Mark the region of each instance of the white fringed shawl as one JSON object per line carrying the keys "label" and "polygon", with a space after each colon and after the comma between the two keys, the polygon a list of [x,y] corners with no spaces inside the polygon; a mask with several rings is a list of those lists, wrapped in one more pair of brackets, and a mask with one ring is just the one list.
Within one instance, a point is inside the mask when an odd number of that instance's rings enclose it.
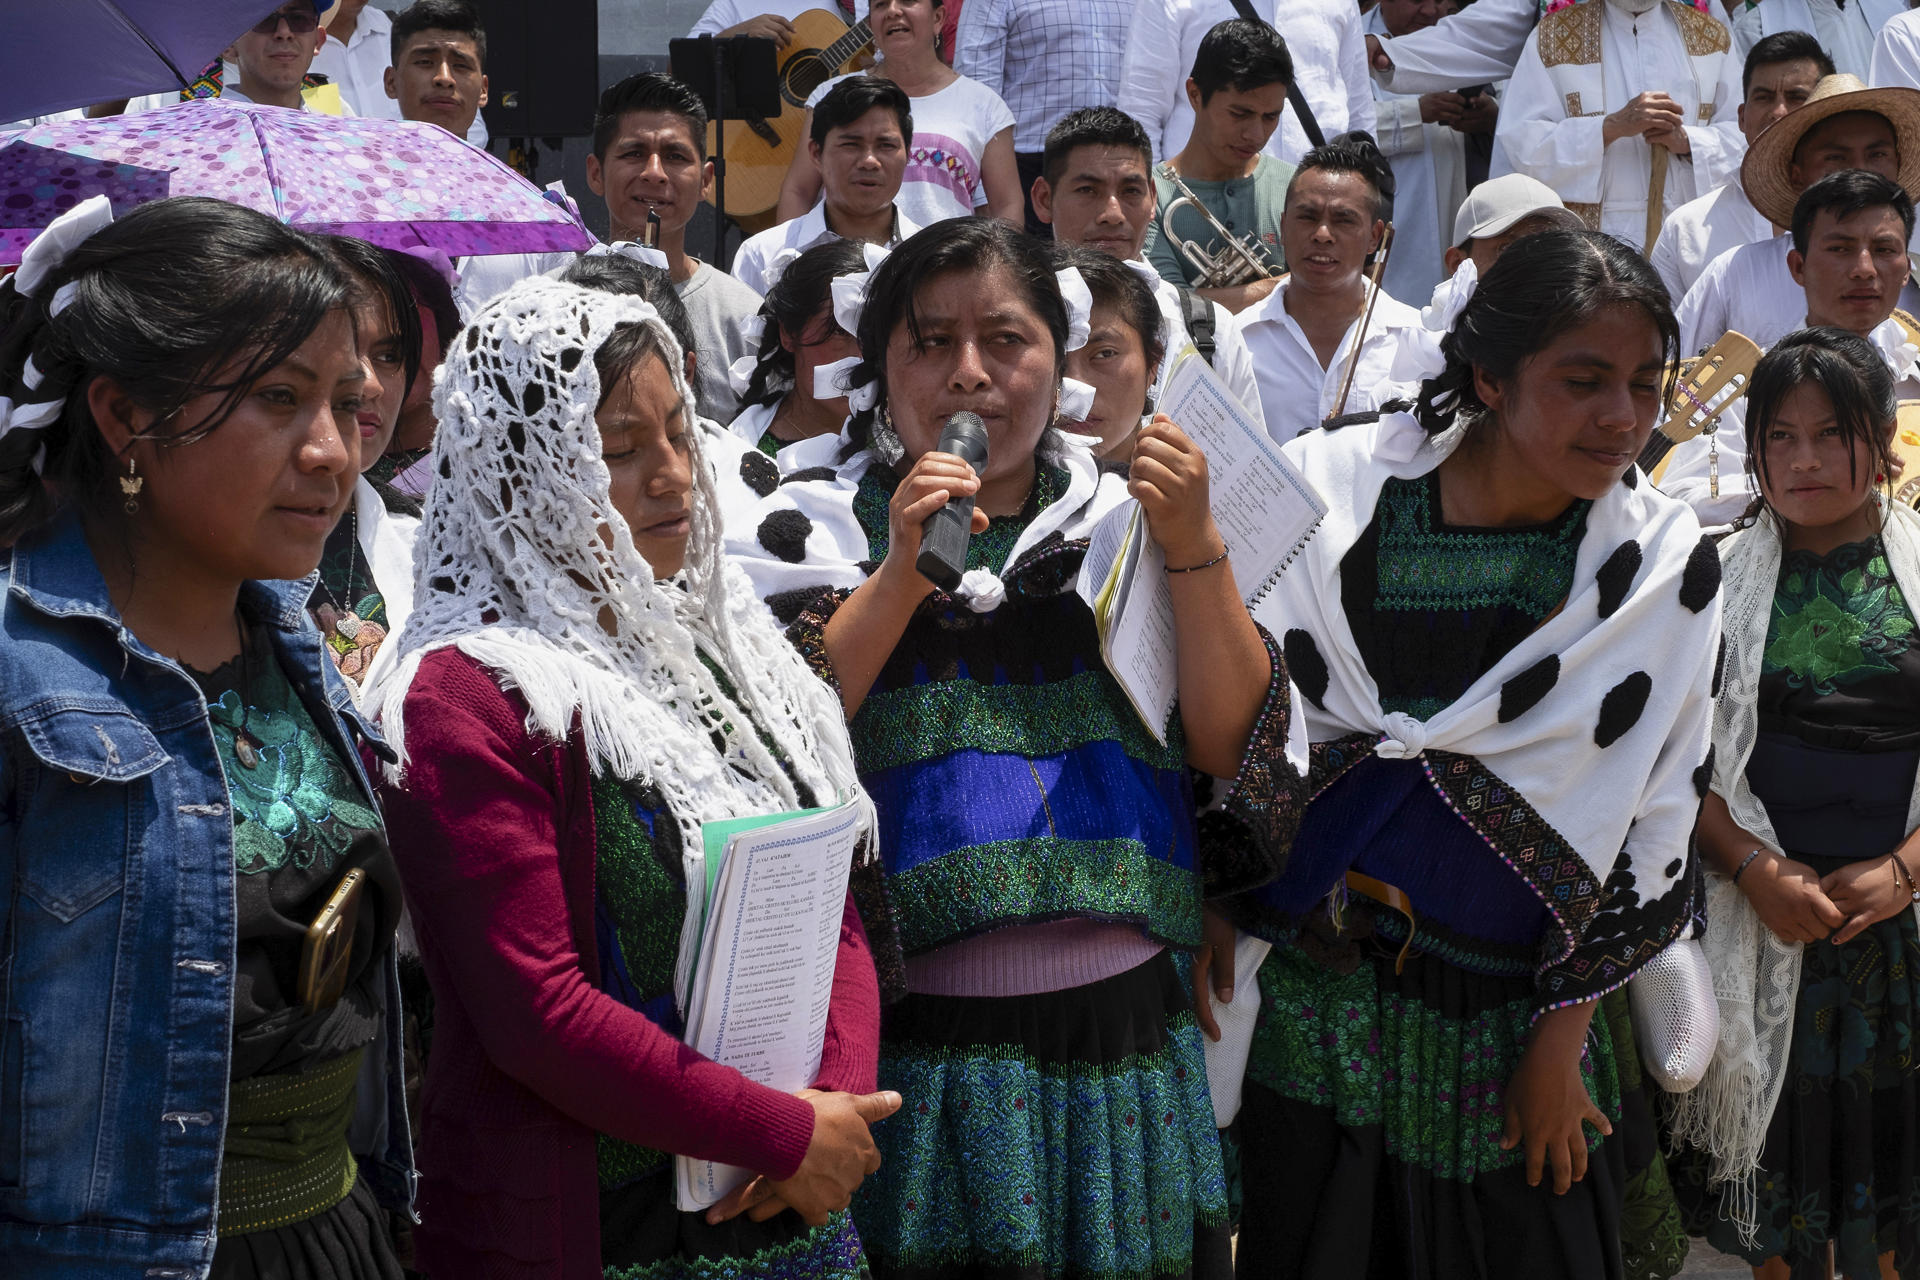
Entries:
{"label": "white fringed shawl", "polygon": [[[700,848],[702,822],[795,808],[803,783],[819,804],[861,793],[839,701],[784,640],[743,574],[721,557],[715,493],[675,342],[649,303],[535,277],[490,302],[463,332],[436,378],[437,468],[414,553],[415,600],[397,659],[367,696],[399,758],[390,773],[405,782],[405,697],[426,654],[451,646],[475,659],[528,702],[528,731],[555,742],[580,734],[591,760],[620,777],[657,786],[689,851]],[[693,477],[692,528],[683,580],[657,581],[613,502],[595,414],[602,392],[593,356],[617,326],[637,323],[656,329],[677,391],[687,406]],[[734,684],[731,696],[698,655],[704,653]],[[771,737],[792,772],[762,742],[755,725]],[[725,735],[726,754],[715,750],[714,735]]]}
{"label": "white fringed shawl", "polygon": [[[1750,1240],[1755,1227],[1754,1179],[1769,1126],[1786,1078],[1803,944],[1783,941],[1769,931],[1728,876],[1707,873],[1707,927],[1704,943],[1715,978],[1721,1028],[1717,1054],[1702,1084],[1673,1100],[1673,1135],[1710,1153],[1712,1181],[1730,1183],[1735,1196],[1734,1220]],[[1734,822],[1776,854],[1782,852],[1769,816],[1746,782],[1745,771],[1759,733],[1758,695],[1765,648],[1784,550],[1778,522],[1769,510],[1755,524],[1721,544],[1727,584],[1725,603],[1726,656],[1724,682],[1714,711],[1714,790],[1725,799]],[[1893,578],[1909,602],[1920,601],[1920,515],[1900,504],[1889,506],[1877,497],[1883,518],[1882,536]],[[1917,779],[1906,826],[1909,832],[1920,826],[1920,783]]]}
{"label": "white fringed shawl", "polygon": [[1312,742],[1362,735],[1377,738],[1376,753],[1390,759],[1421,759],[1449,801],[1541,895],[1561,936],[1545,940],[1540,977],[1543,1007],[1591,999],[1626,982],[1637,967],[1686,930],[1695,896],[1688,843],[1705,787],[1712,677],[1719,643],[1718,561],[1689,509],[1655,491],[1635,469],[1592,505],[1578,551],[1572,588],[1564,606],[1430,721],[1382,710],[1377,683],[1362,662],[1342,604],[1341,562],[1371,522],[1385,482],[1432,472],[1461,440],[1458,429],[1430,439],[1411,415],[1390,413],[1376,423],[1308,433],[1283,447],[1331,507],[1311,542],[1254,613],[1282,642]]}

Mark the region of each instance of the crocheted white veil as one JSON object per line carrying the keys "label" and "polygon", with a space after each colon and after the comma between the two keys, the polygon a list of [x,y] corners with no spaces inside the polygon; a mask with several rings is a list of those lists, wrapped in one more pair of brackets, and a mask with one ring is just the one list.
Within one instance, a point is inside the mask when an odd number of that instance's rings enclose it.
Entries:
{"label": "crocheted white veil", "polygon": [[[687,562],[680,578],[658,582],[614,504],[594,415],[602,393],[593,355],[619,325],[644,324],[656,332],[677,390],[692,411],[678,346],[652,306],[634,297],[610,295],[538,277],[517,285],[485,307],[461,333],[436,379],[436,474],[414,550],[415,602],[396,663],[367,696],[399,758],[390,772],[403,779],[406,760],[404,697],[426,654],[451,645],[470,656],[527,700],[531,733],[564,742],[577,728],[596,767],[657,786],[681,830],[685,850],[699,849],[701,822],[797,807],[796,779],[823,805],[860,792],[840,702],[785,641],[741,572],[723,561],[714,486],[695,430],[688,430],[695,481]],[[728,674],[737,696],[730,699],[695,649]],[[791,776],[754,731],[763,729],[791,765]]]}
{"label": "crocheted white veil", "polygon": [[[1707,930],[1703,939],[1721,1012],[1717,1053],[1701,1085],[1673,1100],[1670,1118],[1674,1136],[1706,1150],[1712,1158],[1710,1180],[1729,1184],[1733,1193],[1733,1219],[1746,1239],[1754,1238],[1757,1205],[1754,1181],[1769,1125],[1786,1079],[1803,945],[1781,941],[1760,920],[1741,891],[1725,875],[1707,875]],[[1770,511],[1763,511],[1757,523],[1721,544],[1725,575],[1725,671],[1715,710],[1713,787],[1727,802],[1733,820],[1776,854],[1781,848],[1768,815],[1746,781],[1745,770],[1759,734],[1758,696],[1767,634],[1783,553],[1780,525]],[[1883,518],[1881,533],[1892,575],[1909,601],[1920,599],[1920,514],[1876,498]],[[1907,830],[1920,827],[1920,786],[1910,796]]]}

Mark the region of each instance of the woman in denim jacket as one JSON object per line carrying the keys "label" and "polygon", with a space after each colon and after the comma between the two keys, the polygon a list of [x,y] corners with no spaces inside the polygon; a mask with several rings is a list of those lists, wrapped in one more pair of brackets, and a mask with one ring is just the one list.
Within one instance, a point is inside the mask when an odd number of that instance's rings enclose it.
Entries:
{"label": "woman in denim jacket", "polygon": [[[358,476],[356,410],[379,389],[356,350],[349,285],[319,242],[241,207],[198,198],[153,202],[112,223],[104,200],[89,201],[47,228],[0,294],[0,544],[13,547],[0,602],[0,1184],[0,1268],[10,1277],[277,1277],[399,1280],[386,1211],[408,1208],[412,1179],[395,1030],[400,1014],[391,944],[400,890],[358,751],[369,738],[305,608],[310,576]],[[322,946],[312,924],[337,926]]]}

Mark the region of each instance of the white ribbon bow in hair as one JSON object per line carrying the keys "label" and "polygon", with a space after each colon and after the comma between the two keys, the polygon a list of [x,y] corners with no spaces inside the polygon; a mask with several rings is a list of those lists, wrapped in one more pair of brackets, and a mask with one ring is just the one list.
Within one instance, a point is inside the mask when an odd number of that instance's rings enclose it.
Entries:
{"label": "white ribbon bow in hair", "polygon": [[850,413],[870,411],[877,404],[879,387],[877,379],[859,387],[852,387],[841,381],[861,363],[861,357],[848,357],[825,365],[816,366],[813,377],[813,395],[816,400],[828,400],[844,396],[848,399]]}
{"label": "white ribbon bow in hair", "polygon": [[1896,382],[1913,375],[1916,364],[1920,364],[1920,348],[1905,340],[1905,330],[1895,321],[1886,321],[1872,331],[1870,337],[1890,369]]}
{"label": "white ribbon bow in hair", "polygon": [[1091,291],[1077,268],[1069,267],[1056,273],[1056,279],[1068,316],[1068,335],[1064,350],[1071,352],[1083,348],[1090,334]]}
{"label": "white ribbon bow in hair", "polygon": [[745,354],[728,365],[728,381],[736,395],[745,395],[750,385],[753,373],[758,364],[766,332],[766,317],[756,314],[742,323],[739,329],[746,349]]}
{"label": "white ribbon bow in hair", "polygon": [[863,243],[862,247],[867,269],[835,277],[830,283],[830,290],[836,322],[850,335],[858,335],[865,308],[869,283],[873,272],[887,257],[888,249],[870,243]]}
{"label": "white ribbon bow in hair", "polygon": [[1070,377],[1061,377],[1057,418],[1064,422],[1082,423],[1091,415],[1097,390],[1091,385]]}
{"label": "white ribbon bow in hair", "polygon": [[[24,250],[13,281],[18,295],[33,297],[48,278],[55,274],[76,247],[114,220],[108,197],[96,194],[53,220]],[[59,418],[65,407],[65,396],[48,400],[17,403],[8,397],[0,396],[0,439],[15,430],[44,430]],[[72,302],[77,292],[77,280],[57,289],[49,305],[49,315],[60,315]],[[43,375],[29,356],[22,367],[21,383],[28,392],[35,390],[43,383]],[[42,444],[31,463],[36,474],[42,470],[47,452]]]}
{"label": "white ribbon bow in hair", "polygon": [[597,244],[585,252],[587,256],[621,256],[663,270],[670,270],[669,262],[663,251],[631,241],[619,241],[609,244]]}
{"label": "white ribbon bow in hair", "polygon": [[787,269],[803,253],[801,249],[789,246],[778,251],[768,262],[763,272],[763,281],[765,292],[770,293],[782,277]]}
{"label": "white ribbon bow in hair", "polygon": [[[58,269],[77,246],[114,220],[107,196],[96,195],[78,204],[52,221],[24,250],[14,278],[16,290],[21,296],[34,296],[42,283]],[[72,291],[68,286],[57,292],[50,310],[56,315],[71,301]]]}
{"label": "white ribbon bow in hair", "polygon": [[1477,289],[1477,269],[1470,258],[1461,264],[1452,277],[1437,287],[1428,306],[1421,312],[1421,326],[1403,329],[1388,377],[1393,381],[1414,382],[1438,376],[1445,368],[1445,358],[1441,351],[1441,338],[1452,329]]}

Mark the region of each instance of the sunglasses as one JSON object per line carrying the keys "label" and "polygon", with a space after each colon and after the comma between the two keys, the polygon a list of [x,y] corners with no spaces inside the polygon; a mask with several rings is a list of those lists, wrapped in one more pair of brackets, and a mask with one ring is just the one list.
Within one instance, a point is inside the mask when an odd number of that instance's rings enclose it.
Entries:
{"label": "sunglasses", "polygon": [[319,17],[309,6],[293,12],[275,12],[251,27],[252,32],[264,35],[275,35],[281,23],[285,22],[290,32],[297,35],[311,33],[319,27]]}

